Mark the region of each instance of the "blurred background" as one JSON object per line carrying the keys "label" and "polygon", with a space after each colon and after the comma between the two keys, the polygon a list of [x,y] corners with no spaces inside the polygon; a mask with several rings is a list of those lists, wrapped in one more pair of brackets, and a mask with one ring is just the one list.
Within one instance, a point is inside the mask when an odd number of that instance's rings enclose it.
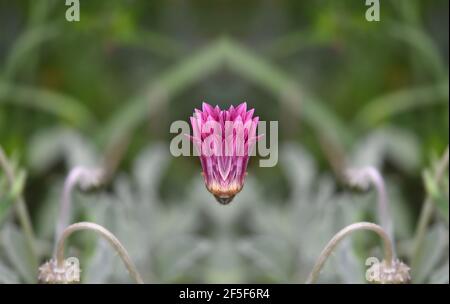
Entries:
{"label": "blurred background", "polygon": [[[303,283],[325,243],[341,228],[356,221],[381,222],[377,215],[377,193],[372,189],[357,191],[347,186],[342,175],[346,167],[376,166],[384,178],[392,216],[398,256],[412,267],[413,283],[449,283],[448,170],[441,158],[448,145],[449,131],[448,62],[449,40],[449,1],[380,0],[380,22],[368,22],[365,18],[367,7],[364,0],[264,1],[80,1],[80,22],[68,22],[65,18],[67,7],[63,1],[0,0],[0,144],[4,154],[0,176],[0,283],[36,283],[37,266],[52,256],[54,235],[65,178],[74,166],[105,167],[109,175],[100,188],[74,191],[69,222],[92,221],[107,227],[123,242],[146,282],[243,283]],[[251,160],[244,190],[227,206],[220,206],[205,189],[197,157],[174,157],[169,153],[170,125],[174,120],[186,120],[203,101],[226,107],[246,101],[262,121],[279,121],[279,163],[273,168],[259,168],[257,156]],[[66,254],[80,258],[84,283],[130,283],[128,274],[109,244],[90,232],[79,232],[71,238]],[[382,257],[381,242],[371,233],[359,232],[341,244],[325,266],[318,282],[364,283],[366,257]]]}

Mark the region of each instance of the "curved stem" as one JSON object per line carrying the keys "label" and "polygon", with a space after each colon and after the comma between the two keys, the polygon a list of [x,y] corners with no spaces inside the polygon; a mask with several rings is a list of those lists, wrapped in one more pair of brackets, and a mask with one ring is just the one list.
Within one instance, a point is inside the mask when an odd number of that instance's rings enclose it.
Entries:
{"label": "curved stem", "polygon": [[[434,207],[432,197],[428,194],[423,204],[415,236],[414,243],[412,261],[411,265],[413,270],[416,269],[417,264],[419,261],[421,253],[421,245],[425,237],[427,227],[433,213]],[[449,165],[449,148],[448,145],[441,159],[438,164],[435,174],[434,178],[436,182],[440,183],[444,175],[445,171]]]}
{"label": "curved stem", "polygon": [[82,166],[77,166],[71,169],[65,180],[63,190],[60,201],[60,208],[55,231],[55,243],[60,236],[65,227],[69,224],[72,206],[72,193],[75,187],[78,185],[82,188],[88,188],[105,183],[112,177],[124,154],[129,143],[129,139],[125,137],[116,142],[108,148],[103,160],[103,165],[99,168],[89,168]]}
{"label": "curved stem", "polygon": [[95,184],[99,184],[101,182],[103,171],[100,169],[91,169],[80,166],[78,166],[71,169],[66,179],[65,179],[63,191],[60,202],[60,208],[55,230],[55,242],[59,239],[61,235],[63,230],[67,227],[70,220],[71,211],[72,207],[72,193],[74,189],[77,185],[84,186],[85,189]]}
{"label": "curved stem", "polygon": [[59,215],[57,219],[55,234],[55,241],[60,237],[63,230],[68,225],[72,202],[71,197],[72,192],[84,170],[84,168],[80,167],[74,167],[69,173],[64,183],[63,191],[60,202],[60,206]]}
{"label": "curved stem", "polygon": [[[375,167],[370,166],[365,169],[367,174],[371,180],[378,194],[378,201],[377,199],[378,207],[378,211],[380,223],[381,227],[383,227],[389,236],[392,243],[395,243],[393,228],[393,224],[389,207],[385,184],[382,176],[379,171]],[[394,253],[395,255],[395,248]]]}
{"label": "curved stem", "polygon": [[[377,216],[381,226],[386,232],[389,236],[392,242],[395,243],[395,239],[394,235],[392,218],[389,206],[389,202],[383,177],[380,173],[379,170],[372,166],[361,167],[363,168],[351,169],[347,170],[347,182],[354,186],[364,189],[368,188],[369,186],[373,186],[377,194]],[[395,250],[394,253],[395,256]]]}
{"label": "curved stem", "polygon": [[[15,203],[18,218],[24,232],[26,239],[27,246],[29,251],[29,257],[33,268],[38,268],[38,260],[35,247],[34,240],[35,240],[34,233],[31,221],[26,204],[21,193]],[[4,170],[9,186],[12,187],[14,183],[14,173],[12,168],[2,148],[0,146],[0,167]]]}
{"label": "curved stem", "polygon": [[64,250],[65,240],[73,233],[80,230],[90,230],[95,232],[99,234],[107,240],[112,246],[121,258],[131,277],[136,283],[140,284],[144,283],[135,265],[132,261],[128,253],[125,248],[120,242],[110,231],[103,227],[97,224],[88,222],[81,222],[70,225],[63,232],[58,242],[55,256],[58,267],[64,267]]}
{"label": "curved stem", "polygon": [[326,261],[336,247],[340,242],[340,241],[353,232],[360,230],[369,230],[374,232],[378,234],[381,238],[384,244],[384,252],[385,260],[388,266],[391,266],[393,261],[393,247],[392,243],[387,234],[380,226],[372,223],[366,222],[359,222],[350,225],[344,228],[337,233],[335,235],[328,243],[322,251],[319,256],[306,282],[307,284],[311,284],[316,282],[320,272]]}

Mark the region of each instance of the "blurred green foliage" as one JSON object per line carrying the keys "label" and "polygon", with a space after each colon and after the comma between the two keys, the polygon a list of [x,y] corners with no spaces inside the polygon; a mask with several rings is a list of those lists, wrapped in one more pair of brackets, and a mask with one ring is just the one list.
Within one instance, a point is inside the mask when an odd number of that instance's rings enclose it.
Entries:
{"label": "blurred green foliage", "polygon": [[[448,282],[448,171],[442,181],[433,180],[432,166],[448,144],[449,133],[448,26],[449,1],[401,0],[381,1],[381,22],[366,22],[364,1],[206,1],[81,1],[81,22],[66,22],[64,1],[0,0],[0,144],[8,155],[14,155],[14,167],[25,168],[28,177],[19,173],[11,191],[0,169],[0,282],[33,282],[35,270],[24,264],[27,241],[12,211],[15,199],[23,190],[36,234],[39,260],[51,256],[56,213],[65,175],[75,165],[98,166],[110,157],[118,161],[113,176],[105,188],[93,194],[75,194],[73,220],[91,220],[106,226],[123,240],[147,281],[184,282],[302,282],[324,244],[338,229],[357,220],[376,220],[375,198],[371,193],[356,196],[342,186],[338,176],[343,166],[377,166],[382,172],[388,185],[400,255],[408,262],[412,257],[412,242],[423,200],[427,194],[435,201],[437,213],[425,235],[424,248],[437,248],[421,257],[415,282]],[[280,164],[273,168],[258,168],[256,159],[250,163],[249,180],[242,194],[229,207],[218,206],[201,184],[200,167],[195,157],[173,159],[168,151],[169,124],[175,120],[186,120],[202,101],[225,106],[246,101],[263,121],[278,120],[280,129]],[[88,282],[124,282],[127,274],[105,244],[89,236],[73,238],[74,254],[81,257],[84,279]],[[342,246],[324,271],[322,282],[364,282],[364,258],[376,252],[377,242],[359,235]]]}

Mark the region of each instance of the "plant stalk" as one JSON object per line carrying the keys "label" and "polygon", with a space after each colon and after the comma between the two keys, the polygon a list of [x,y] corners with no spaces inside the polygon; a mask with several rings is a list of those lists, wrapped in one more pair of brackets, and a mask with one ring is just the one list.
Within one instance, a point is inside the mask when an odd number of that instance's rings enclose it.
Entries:
{"label": "plant stalk", "polygon": [[[370,166],[365,169],[371,180],[373,185],[376,189],[378,196],[377,201],[380,224],[389,236],[392,243],[395,243],[395,240],[393,228],[393,223],[390,210],[389,209],[388,199],[385,185],[383,177],[377,169],[371,166]],[[394,253],[395,255],[395,249],[393,249]]]}
{"label": "plant stalk", "polygon": [[[434,211],[434,205],[432,197],[428,193],[424,202],[422,208],[419,219],[415,236],[414,243],[412,261],[411,265],[412,265],[413,272],[416,268],[418,263],[419,263],[420,257],[422,251],[421,246],[425,237],[426,231]],[[436,182],[440,182],[444,176],[445,171],[448,167],[449,163],[449,148],[448,145],[443,155],[438,164],[435,174],[434,178]]]}
{"label": "plant stalk", "polygon": [[[15,206],[18,218],[26,239],[26,243],[28,248],[28,253],[32,269],[38,269],[38,259],[35,247],[35,236],[27,207],[22,194],[20,194],[16,200]],[[14,173],[6,155],[0,146],[0,167],[4,170],[9,186],[9,187],[13,187],[14,181]]]}
{"label": "plant stalk", "polygon": [[64,247],[66,239],[73,233],[77,231],[84,230],[88,230],[93,231],[99,234],[109,242],[114,249],[119,255],[128,271],[130,276],[136,283],[140,284],[144,283],[135,265],[131,259],[126,249],[114,235],[110,231],[103,227],[97,224],[88,222],[80,222],[71,225],[66,228],[63,232],[57,244],[57,248],[55,257],[57,265],[61,268],[64,267]]}
{"label": "plant stalk", "polygon": [[308,284],[314,284],[317,280],[321,270],[323,267],[326,261],[336,247],[340,242],[340,241],[353,232],[360,230],[369,230],[374,232],[378,234],[382,240],[384,244],[384,254],[385,260],[389,268],[393,262],[393,245],[387,233],[378,225],[372,223],[366,222],[359,222],[350,225],[344,228],[337,233],[335,235],[328,243],[322,251],[319,256],[306,282]]}

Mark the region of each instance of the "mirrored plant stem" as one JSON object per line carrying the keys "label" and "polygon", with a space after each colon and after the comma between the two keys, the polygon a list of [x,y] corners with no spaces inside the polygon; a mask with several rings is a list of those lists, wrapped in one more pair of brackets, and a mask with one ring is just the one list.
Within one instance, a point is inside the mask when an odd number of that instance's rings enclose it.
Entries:
{"label": "mirrored plant stem", "polygon": [[63,191],[60,202],[60,207],[55,232],[55,242],[59,239],[61,235],[63,230],[67,227],[70,220],[71,213],[72,207],[72,193],[74,189],[78,186],[84,191],[89,189],[95,187],[99,186],[102,182],[104,174],[103,170],[98,168],[92,169],[81,166],[77,166],[71,169],[64,183]]}
{"label": "mirrored plant stem", "polygon": [[[412,260],[412,264],[413,270],[418,263],[420,259],[421,251],[422,244],[425,237],[427,227],[433,214],[434,208],[434,203],[432,197],[428,193],[423,204],[419,219],[415,236],[414,243]],[[449,165],[449,147],[448,145],[445,151],[437,166],[434,177],[435,183],[440,183],[444,177],[445,172]]]}
{"label": "mirrored plant stem", "polygon": [[71,215],[72,205],[72,191],[78,186],[84,191],[101,186],[109,181],[113,175],[125,153],[129,142],[129,137],[124,137],[109,146],[104,156],[102,164],[99,168],[89,168],[82,166],[77,166],[71,169],[65,180],[64,185],[63,192],[61,196],[59,214],[55,230],[55,244],[64,229],[69,223]]}
{"label": "mirrored plant stem", "polygon": [[[378,219],[381,226],[385,230],[393,244],[395,242],[395,238],[394,234],[393,223],[391,213],[389,206],[389,202],[387,194],[384,180],[378,169],[372,166],[367,166],[362,168],[354,169],[349,169],[346,173],[349,183],[353,186],[367,190],[370,186],[371,183],[375,189],[377,193],[377,199]],[[393,248],[394,256],[395,254],[395,248]]]}
{"label": "mirrored plant stem", "polygon": [[[28,249],[28,253],[30,260],[32,266],[36,268],[38,265],[38,259],[35,246],[35,236],[32,225],[28,210],[24,199],[22,195],[23,194],[19,194],[16,200],[15,205],[19,221],[25,235]],[[15,177],[14,176],[13,168],[11,166],[1,146],[0,147],[0,168],[2,168],[5,173],[6,177],[9,187],[13,187]]]}
{"label": "mirrored plant stem", "polygon": [[366,222],[359,222],[350,225],[344,228],[337,233],[333,237],[328,243],[322,251],[319,256],[306,282],[307,284],[311,284],[316,283],[321,270],[328,258],[332,253],[339,243],[347,236],[356,231],[363,230],[367,230],[372,231],[379,235],[383,242],[384,248],[384,259],[388,268],[392,267],[394,262],[393,249],[393,245],[389,237],[382,227],[378,225],[372,223]]}
{"label": "mirrored plant stem", "polygon": [[136,283],[140,284],[144,283],[135,265],[131,259],[126,249],[120,242],[115,235],[105,228],[100,225],[94,223],[88,222],[80,222],[71,225],[65,228],[57,244],[57,248],[55,256],[56,261],[56,265],[59,269],[63,269],[65,265],[64,252],[65,242],[70,235],[77,231],[85,230],[89,230],[97,233],[107,240],[119,255],[128,271],[131,277]]}

